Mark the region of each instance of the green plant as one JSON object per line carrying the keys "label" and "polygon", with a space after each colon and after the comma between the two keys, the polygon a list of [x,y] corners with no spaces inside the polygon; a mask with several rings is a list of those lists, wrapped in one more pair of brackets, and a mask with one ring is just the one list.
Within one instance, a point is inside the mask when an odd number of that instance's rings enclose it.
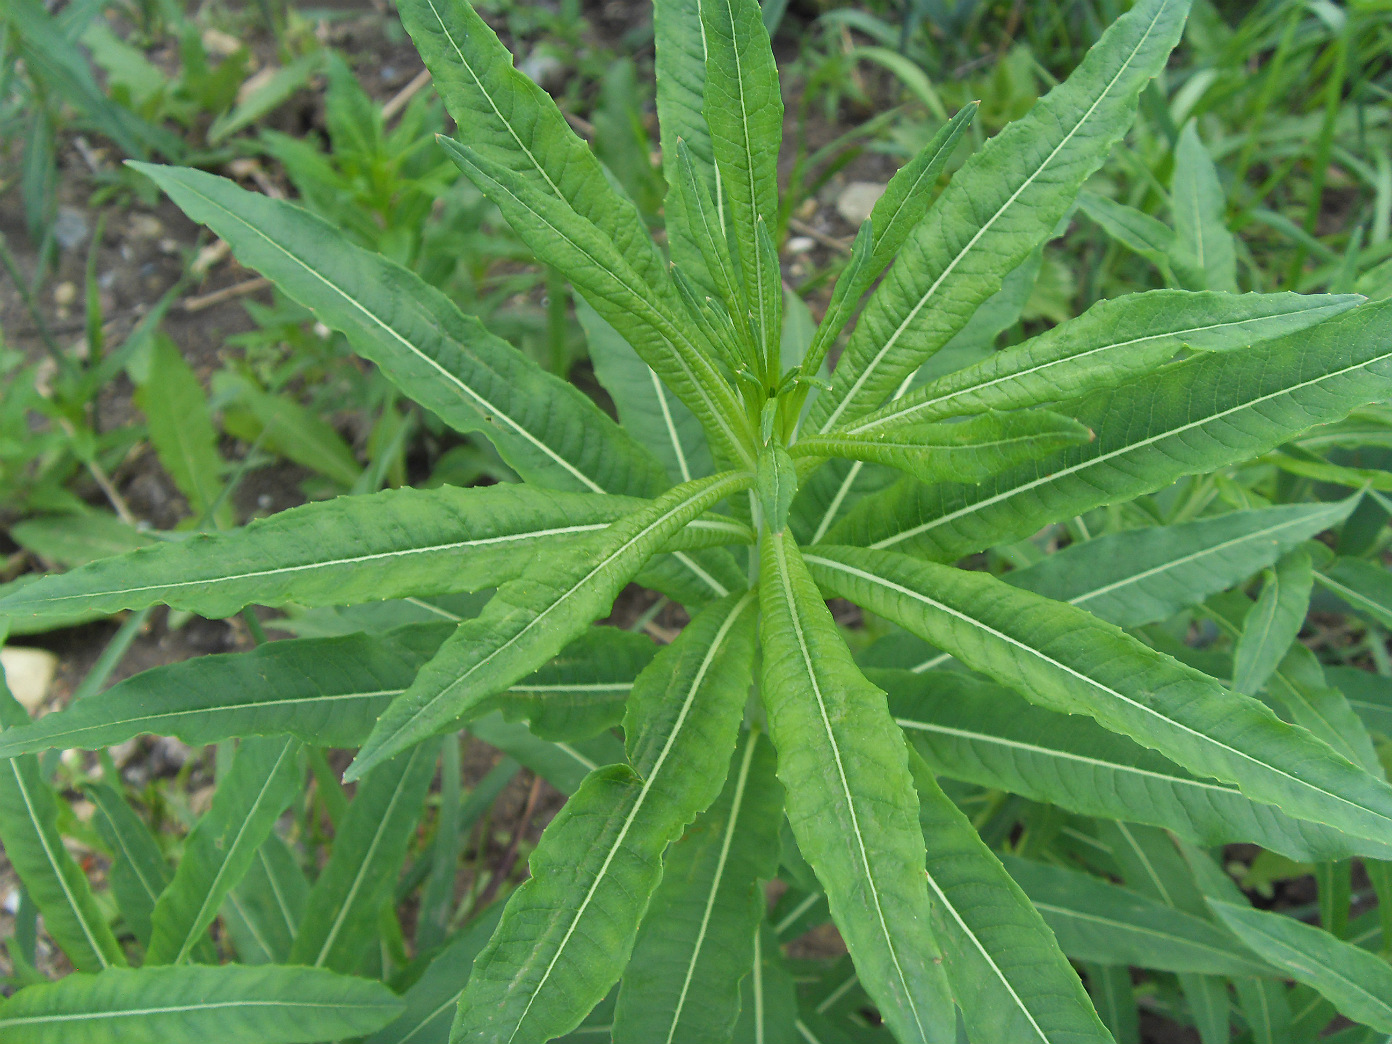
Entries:
{"label": "green plant", "polygon": [[[811,337],[789,336],[774,235],[782,103],[768,38],[753,0],[657,3],[655,25],[670,267],[592,154],[464,0],[409,0],[400,10],[462,135],[441,144],[535,251],[577,289],[591,342],[604,342],[620,426],[416,277],[303,211],[193,170],[140,165],[174,200],[450,425],[487,436],[523,482],[471,489],[402,490],[308,505],[245,527],[94,563],[5,593],[0,611],[18,620],[166,605],[218,618],[250,605],[328,607],[392,600],[457,620],[383,630],[381,610],[357,634],[289,641],[148,673],[29,725],[10,709],[0,830],[47,925],[85,975],[23,990],[0,1008],[0,1028],[17,1040],[65,1040],[75,1012],[178,1040],[153,999],[223,1039],[308,1040],[380,1031],[372,1040],[445,1039],[444,1018],[459,997],[450,1040],[537,1042],[586,1026],[619,1040],[958,1039],[955,1005],[976,1042],[1137,1039],[1131,965],[1155,970],[1154,1002],[1214,1040],[1230,1036],[1229,980],[1255,1040],[1314,1039],[1338,1011],[1381,1033],[1392,1031],[1392,971],[1349,920],[1349,859],[1361,856],[1387,913],[1392,800],[1368,725],[1392,706],[1377,674],[1331,684],[1314,652],[1295,641],[1318,583],[1365,617],[1370,657],[1392,615],[1381,537],[1351,531],[1359,498],[1319,500],[1255,457],[1279,447],[1317,479],[1386,489],[1387,473],[1321,457],[1330,445],[1386,445],[1385,412],[1354,409],[1392,393],[1392,306],[1354,297],[1163,290],[1108,300],[1024,343],[957,370],[932,360],[1044,245],[1125,129],[1184,26],[1185,0],[1142,0],[1107,30],[1074,74],[934,189],[974,110],[965,108],[896,176],[865,226]],[[532,878],[452,939],[433,921],[417,963],[406,959],[393,889],[445,732],[499,732],[518,719],[591,767],[530,857]],[[113,891],[148,967],[131,972],[81,872],[60,857],[53,808],[16,795],[45,792],[34,755],[54,747],[100,748],[150,730],[205,744],[242,737],[167,886]],[[280,921],[260,960],[317,968],[207,968],[207,930],[265,846],[281,851],[273,823],[298,794],[304,745],[338,830],[327,865]],[[1207,849],[1238,840],[1317,866],[1325,932],[1252,907]],[[634,579],[689,607],[691,622],[661,650],[598,620]],[[253,1006],[347,988],[327,971],[379,974],[408,989],[405,1015],[379,987],[358,986],[360,1005],[253,1022]],[[795,983],[779,944],[830,913],[852,959]],[[827,597],[858,603],[878,640],[854,657]],[[320,760],[322,747],[358,748],[348,804]],[[457,790],[431,842],[447,882],[459,814]],[[228,999],[215,1018],[179,999],[197,992]],[[830,375],[825,360],[857,308],[858,319]],[[770,912],[761,885],[778,875],[788,890]],[[1213,629],[1205,648],[1185,639],[1197,619]],[[1344,558],[1312,539],[1337,527]],[[449,909],[448,883],[432,887],[432,909]],[[440,598],[497,590],[481,605]],[[984,551],[990,570],[951,565]],[[1255,603],[1242,589],[1266,569]]]}

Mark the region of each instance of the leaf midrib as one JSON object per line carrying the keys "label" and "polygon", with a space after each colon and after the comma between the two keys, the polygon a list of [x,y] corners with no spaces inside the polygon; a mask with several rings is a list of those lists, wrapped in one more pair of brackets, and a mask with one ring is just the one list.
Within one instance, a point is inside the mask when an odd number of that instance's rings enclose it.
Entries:
{"label": "leaf midrib", "polygon": [[934,398],[901,407],[897,412],[879,413],[843,430],[848,434],[860,434],[881,427],[887,427],[917,411],[982,391],[1003,383],[1007,383],[1045,371],[1051,367],[1074,363],[1100,353],[1126,348],[1152,341],[1162,341],[1167,338],[1185,338],[1195,334],[1238,327],[1287,317],[1315,309],[1300,309],[1228,322],[1197,326],[1138,337],[1128,340],[1101,345],[1086,351],[1046,361],[1024,369],[1001,374],[981,383],[950,390]]}
{"label": "leaf midrib", "polygon": [[[741,474],[731,474],[698,490],[694,491],[625,541],[524,625],[520,630],[442,689],[378,745],[378,749],[393,741],[454,690],[468,681],[471,676],[518,643],[527,634],[548,616],[562,606],[595,577],[672,516],[682,510],[693,501],[711,495],[712,491],[740,484],[744,478]],[[721,497],[714,496],[712,502]]]}
{"label": "leaf midrib", "polygon": [[933,520],[900,532],[869,545],[870,549],[881,550],[963,517],[1032,489],[1055,482],[1071,475],[1202,426],[1221,420],[1232,414],[1255,408],[1265,402],[1294,394],[1304,389],[1392,359],[1392,350],[1377,356],[1262,395],[1140,440],[1047,474],[956,510]]}
{"label": "leaf midrib", "polygon": [[760,734],[753,730],[747,742],[736,781],[736,787],[713,878],[709,889],[694,946],[686,970],[681,990],[673,1011],[666,1044],[671,1044],[676,1033],[696,968],[700,958],[716,899],[723,877],[735,831],[743,805],[744,794],[754,751]]}
{"label": "leaf midrib", "polygon": [[833,428],[836,421],[849,406],[864,384],[942,283],[975,246],[978,241],[1048,167],[1059,153],[1080,131],[1096,110],[1108,97],[1118,81],[1129,70],[1149,38],[1167,7],[1162,4],[1136,45],[1106,87],[1083,115],[1045,159],[982,226],[949,263],[859,375],[822,427],[821,432],[825,433]]}
{"label": "leaf midrib", "polygon": [[[416,358],[426,363],[451,385],[460,390],[477,404],[475,408],[506,423],[516,433],[571,474],[592,492],[609,492],[535,436],[507,413],[486,399],[445,367],[413,344],[375,313],[366,307],[353,296],[325,277],[303,259],[264,233],[258,228],[187,182],[179,182],[182,188],[196,195],[209,205],[236,221],[267,244],[281,253],[358,311],[380,330],[387,334]],[[470,354],[471,359],[480,367],[490,369],[484,361]],[[464,345],[454,341],[462,352]]]}
{"label": "leaf midrib", "polygon": [[642,783],[633,805],[563,936],[541,978],[532,991],[508,1038],[509,1044],[515,1039],[533,1004],[544,988],[606,874],[661,771],[672,748],[681,732],[690,709],[711,665],[721,648],[730,629],[754,597],[752,589],[737,601],[718,629],[700,663],[664,744]]}
{"label": "leaf midrib", "polygon": [[0,1027],[101,1019],[137,1017],[245,1007],[262,1007],[376,1011],[388,1006],[383,1004],[355,1004],[347,1001],[319,1002],[280,1000],[231,1000],[172,1006],[111,1011],[71,1013],[13,1018],[0,1017]]}
{"label": "leaf midrib", "polygon": [[855,803],[845,772],[840,750],[827,713],[824,699],[803,629],[790,577],[783,533],[769,535],[779,568],[779,582],[801,656],[803,669],[810,683],[833,758],[850,818],[867,884],[878,916],[881,931],[921,1038],[928,1039],[911,989],[901,966],[879,897],[879,891],[871,869]]}
{"label": "leaf midrib", "polygon": [[17,760],[12,758],[9,764],[23,800],[31,823],[50,866],[62,889],[65,898],[81,928],[85,939],[103,969],[111,966],[106,954],[98,944],[85,916],[51,847],[34,808],[28,788],[25,783]]}
{"label": "leaf midrib", "polygon": [[807,559],[829,568],[834,568],[895,591],[931,607],[990,635],[998,640],[1027,654],[1126,704],[1154,717],[1168,725],[1286,779],[1302,787],[1384,821],[1390,819],[1387,815],[1309,783],[1290,773],[1260,760],[1139,702],[1083,673],[978,620],[902,585],[851,566],[810,554]]}
{"label": "leaf midrib", "polygon": [[287,739],[250,807],[229,846],[224,850],[225,854],[190,924],[189,929],[173,961],[176,965],[183,962],[196,944],[201,930],[198,925],[207,912],[210,901],[238,850],[250,824],[276,779],[276,775],[285,758],[298,744],[292,739]]}
{"label": "leaf midrib", "polygon": [[1041,1042],[1049,1044],[1048,1038],[1025,1003],[988,949],[973,930],[969,927],[947,895],[938,884],[930,871],[925,870],[925,876],[929,885],[956,922],[964,934],[968,937],[1009,994],[1018,1008],[1024,1015]]}
{"label": "leaf midrib", "polygon": [[728,386],[678,325],[650,300],[645,285],[636,287],[626,278],[629,273],[641,284],[643,278],[630,269],[628,273],[605,264],[550,219],[480,167],[465,153],[464,158],[500,192],[506,193],[518,205],[547,227],[555,237],[564,241],[596,268],[610,276],[637,303],[634,309],[673,349],[671,357],[700,400],[704,410],[718,427],[728,447],[747,465],[752,467],[754,463],[749,448],[732,427],[726,413],[717,406],[705,384],[693,369],[688,354],[705,363],[704,376],[728,392]]}

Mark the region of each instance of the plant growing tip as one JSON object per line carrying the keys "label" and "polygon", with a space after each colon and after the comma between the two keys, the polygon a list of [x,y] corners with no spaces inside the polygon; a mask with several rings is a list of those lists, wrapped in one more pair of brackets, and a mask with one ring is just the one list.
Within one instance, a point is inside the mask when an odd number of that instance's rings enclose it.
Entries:
{"label": "plant growing tip", "polygon": [[[400,0],[400,12],[459,131],[439,146],[577,298],[577,316],[619,421],[418,277],[305,210],[198,170],[130,163],[448,428],[488,440],[518,480],[486,487],[406,489],[313,502],[237,529],[156,545],[0,591],[0,614],[29,622],[166,606],[219,619],[250,605],[353,608],[352,634],[288,640],[140,674],[34,723],[5,694],[0,836],[50,934],[88,975],[23,988],[0,1008],[0,1034],[100,1015],[158,1039],[207,1028],[204,997],[230,1040],[445,1037],[439,1013],[454,1011],[450,1041],[543,1042],[585,1026],[624,1042],[767,1039],[864,1034],[867,1012],[903,1044],[949,1044],[960,1014],[973,1041],[1112,1041],[1074,965],[1126,998],[1131,964],[1178,976],[1173,1004],[1276,997],[1288,971],[1346,1015],[1385,1030],[1384,967],[1346,940],[1248,907],[1205,850],[1245,842],[1306,862],[1392,860],[1392,800],[1368,724],[1385,719],[1374,675],[1329,665],[1298,638],[1315,583],[1379,625],[1392,618],[1380,523],[1357,500],[1280,502],[1302,486],[1270,478],[1274,447],[1289,475],[1364,485],[1368,474],[1321,457],[1323,448],[1386,441],[1387,411],[1355,409],[1392,397],[1392,304],[1343,295],[1237,294],[1219,178],[1192,127],[1175,156],[1176,227],[1088,198],[1084,211],[1151,253],[1190,287],[1121,295],[995,351],[1001,317],[1015,329],[1044,246],[1135,118],[1139,95],[1165,67],[1188,13],[1185,0],[1139,0],[1102,34],[1073,73],[945,178],[981,103],[968,102],[893,177],[858,233],[805,353],[787,315],[776,243],[783,109],[777,70],[758,3],[657,1],[654,23],[668,256],[633,203],[466,0]],[[242,740],[173,872],[135,813],[101,793],[114,897],[139,943],[119,944],[79,868],[63,855],[55,797],[34,756],[46,749],[120,744],[154,727],[197,744]],[[510,862],[481,893],[488,910],[453,905],[460,839],[521,764],[568,796],[510,889]],[[443,947],[400,1000],[345,974],[407,953],[388,904],[425,879],[417,952]],[[329,856],[303,867],[273,827],[302,786],[302,743],[335,835]],[[448,745],[430,839],[405,875],[445,737],[464,727],[511,758],[465,795]],[[855,969],[826,988],[792,977],[783,943],[830,919]],[[1211,616],[1222,635],[1201,659],[1175,639],[1194,612]],[[350,802],[333,784],[323,746],[359,751],[340,779],[358,784]],[[871,622],[850,640],[827,600],[854,602]],[[197,965],[216,943],[236,950],[244,965]],[[1021,796],[968,818],[959,807],[1000,792]],[[1330,870],[1322,901],[1335,917],[1347,897]],[[1338,527],[1338,553],[1307,554],[1310,540]],[[1050,846],[1059,815],[1071,824],[1067,851]],[[638,615],[630,584],[663,596]],[[777,875],[787,889],[770,912],[765,885]],[[149,968],[119,966],[148,942]]]}

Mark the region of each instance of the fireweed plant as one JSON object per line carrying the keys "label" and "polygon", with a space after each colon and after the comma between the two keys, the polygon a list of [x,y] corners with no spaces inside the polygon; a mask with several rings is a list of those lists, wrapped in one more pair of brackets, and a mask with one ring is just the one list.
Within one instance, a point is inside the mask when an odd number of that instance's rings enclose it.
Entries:
{"label": "fireweed plant", "polygon": [[[12,589],[0,606],[17,623],[164,605],[216,618],[256,605],[332,606],[491,591],[472,616],[332,638],[300,639],[148,673],[32,724],[12,708],[1,740],[6,844],[49,928],[81,974],[23,989],[0,1009],[4,1040],[445,1040],[479,1042],[540,1042],[571,1032],[603,1003],[594,1033],[631,1042],[886,1039],[986,1044],[1124,1040],[1131,964],[1173,973],[1167,1008],[1227,1040],[1231,982],[1249,1028],[1278,1002],[1318,1030],[1338,1013],[1392,1031],[1392,970],[1358,941],[1252,908],[1208,850],[1241,841],[1326,868],[1392,858],[1392,796],[1364,725],[1296,637],[1314,578],[1347,595],[1373,562],[1337,562],[1313,537],[1344,522],[1359,499],[1247,508],[1168,524],[1132,524],[998,576],[953,562],[1253,458],[1392,392],[1392,305],[1353,297],[1163,289],[1106,301],[1026,342],[955,369],[934,358],[1070,215],[1077,193],[1132,123],[1140,92],[1164,67],[1187,16],[1185,0],[1141,0],[1102,35],[1075,73],[938,184],[974,113],[963,109],[894,178],[864,225],[809,344],[786,337],[774,223],[783,110],[774,60],[755,0],[658,0],[655,23],[668,257],[557,109],[464,0],[402,0],[401,14],[460,130],[440,144],[537,254],[569,281],[622,424],[492,334],[423,281],[302,210],[189,168],[135,166],[447,424],[490,438],[521,483],[388,492],[307,505],[235,530],[140,550]],[[408,1010],[367,972],[443,736],[500,712],[544,741],[608,743],[530,855],[530,875],[469,946],[440,930],[428,969],[397,978]],[[149,731],[200,744],[241,739],[173,871],[154,853],[153,880],[131,880],[145,850],[118,852],[112,883],[131,942],[119,945],[85,878],[61,849],[35,754],[51,748],[101,748]],[[359,748],[345,778],[359,783],[328,862],[268,933],[257,965],[219,965],[207,929],[247,880],[277,881],[275,822],[300,788],[307,749]],[[599,621],[634,580],[687,607],[691,622],[665,647]],[[850,954],[820,991],[791,980],[778,944],[830,916]],[[898,669],[858,665],[827,604],[835,596],[897,626]],[[1187,225],[1196,271],[1223,264],[1211,166],[1186,131],[1188,197],[1209,201]],[[1196,610],[1238,635],[1236,677],[1183,645],[1146,626]],[[118,794],[95,787],[112,824],[131,823]],[[1016,845],[997,826],[1020,821],[1046,841]],[[779,875],[789,887],[769,913],[764,884]],[[1071,841],[1051,863],[1038,859],[1053,837]],[[1082,961],[1105,1025],[1069,958]],[[1241,586],[1267,569],[1256,604]]]}

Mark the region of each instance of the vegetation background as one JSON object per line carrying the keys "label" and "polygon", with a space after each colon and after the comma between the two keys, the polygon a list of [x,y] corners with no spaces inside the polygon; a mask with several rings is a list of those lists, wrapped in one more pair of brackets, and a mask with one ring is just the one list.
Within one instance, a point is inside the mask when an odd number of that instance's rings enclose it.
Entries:
{"label": "vegetation background", "polygon": [[[313,499],[404,485],[477,484],[513,477],[485,442],[463,439],[399,396],[342,341],[234,260],[121,161],[144,157],[212,169],[271,196],[294,199],[424,276],[497,332],[607,404],[594,372],[604,366],[602,347],[586,343],[566,284],[533,257],[433,142],[450,124],[388,3],[184,5],[176,0],[8,0],[0,16],[0,582],[13,582],[156,541],[162,532],[225,528]],[[1214,287],[1392,296],[1392,11],[1388,0],[1197,3],[1168,73],[1144,92],[1138,126],[1093,180],[1065,230],[1022,275],[1018,301],[984,343],[1013,344],[1109,296],[1184,282],[1172,246],[1185,218],[1169,207],[1173,149],[1191,118],[1216,167],[1211,216],[1234,234]],[[782,174],[788,198],[777,232],[786,285],[819,317],[855,234],[889,175],[966,102],[982,103],[970,133],[982,142],[1063,77],[1126,6],[1117,0],[865,0],[767,0],[763,11],[783,72],[788,124]],[[497,2],[478,7],[658,228],[663,195],[653,110],[651,11],[645,0]],[[209,621],[159,609],[17,638],[2,654],[11,689],[31,713],[63,705],[147,668],[289,635],[312,636],[446,615],[463,606],[395,603],[371,616],[320,610]],[[541,828],[562,802],[564,770],[510,737],[473,735],[459,752],[454,785],[435,782],[410,873],[430,874],[429,847],[443,815],[465,828],[447,897],[456,924],[514,886]],[[65,798],[66,831],[85,869],[100,879],[107,862],[87,782],[117,773],[171,851],[206,803],[226,752],[143,738],[95,757],[50,758],[44,766]],[[38,933],[13,872],[0,854],[0,986],[67,972],[64,956]],[[1392,674],[1383,626],[1317,599],[1302,638],[1328,662]],[[1297,908],[1317,901],[1312,868],[1237,845],[1228,854],[1242,886],[1265,906]],[[1350,481],[1293,451],[1205,483],[1186,510],[1196,516],[1212,498],[1243,505],[1274,470],[1289,488]],[[345,798],[334,756],[322,758],[296,826],[309,848],[329,840]],[[685,617],[655,594],[631,588],[610,621],[667,640]],[[1198,1039],[1174,1014],[1164,983],[1142,982],[1136,1040]],[[1335,462],[1378,490],[1388,489],[1389,449]],[[1354,540],[1381,546],[1390,504],[1378,494],[1365,499]],[[834,958],[840,942],[824,927],[793,946],[793,958]],[[403,944],[424,914],[414,898],[400,908]],[[863,647],[883,624],[843,616]],[[1356,913],[1370,903],[1368,880],[1352,881]]]}

